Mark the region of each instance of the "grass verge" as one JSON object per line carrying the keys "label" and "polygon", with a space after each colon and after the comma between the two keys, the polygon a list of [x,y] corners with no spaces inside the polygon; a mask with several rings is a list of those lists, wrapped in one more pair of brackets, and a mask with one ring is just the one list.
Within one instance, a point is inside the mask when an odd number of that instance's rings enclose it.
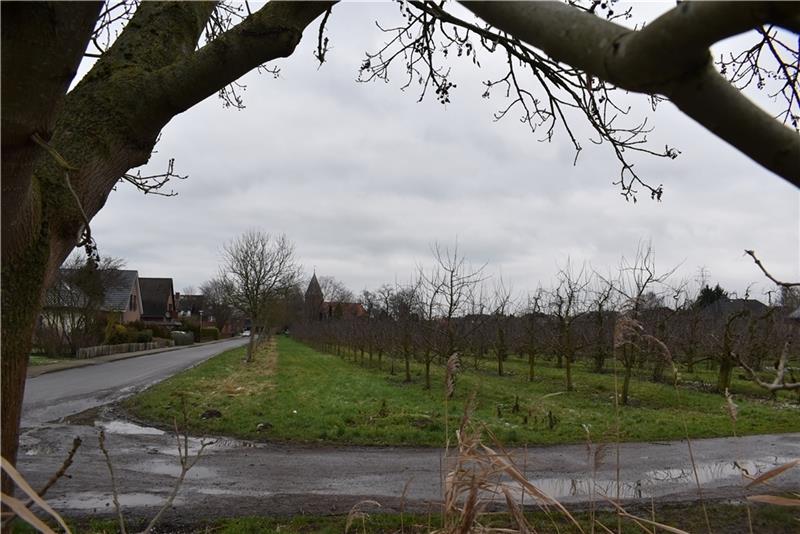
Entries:
{"label": "grass verge", "polygon": [[[125,401],[124,407],[135,417],[163,427],[171,424],[185,400],[191,433],[232,436],[251,439],[369,445],[406,445],[441,446],[444,442],[443,370],[433,369],[433,390],[424,390],[421,368],[414,368],[414,381],[405,383],[401,374],[390,375],[385,368],[361,367],[339,357],[320,353],[290,338],[278,337],[274,346],[259,352],[251,365],[243,362],[244,348],[229,351]],[[477,391],[478,406],[472,420],[484,422],[505,445],[573,443],[585,441],[584,425],[589,426],[596,441],[613,432],[613,374],[596,374],[580,368],[573,369],[575,391],[564,392],[562,369],[540,364],[535,381],[528,382],[524,362],[511,359],[506,363],[507,375],[499,377],[487,369],[465,369],[459,376],[454,399],[450,403],[450,429],[457,428],[463,404],[472,391]],[[621,409],[622,440],[631,441],[679,439],[684,437],[683,420],[692,438],[729,436],[732,432],[723,397],[694,387],[681,388],[679,406],[674,386],[634,379],[631,388],[632,405]],[[800,431],[800,411],[796,404],[739,397],[738,435]],[[201,418],[211,410],[219,410],[220,417]]]}
{"label": "grass verge", "polygon": [[[243,517],[212,521],[195,516],[189,524],[166,523],[158,528],[158,532],[185,533],[246,534],[297,534],[306,533],[343,534],[349,518],[342,516],[296,516],[289,518],[263,517]],[[437,515],[407,515],[371,513],[367,515],[352,518],[350,533],[393,533],[422,534],[441,528],[441,518]],[[654,510],[639,510],[633,513],[641,517],[652,518],[659,522],[691,532],[704,530],[704,519],[699,505],[657,505]],[[796,533],[797,513],[787,508],[769,505],[751,506],[753,532],[760,533],[783,534]],[[744,534],[750,532],[745,506],[731,504],[707,504],[709,520],[714,531],[729,534]],[[557,513],[531,512],[526,514],[539,533],[574,533],[578,530]],[[96,519],[89,522],[70,522],[74,532],[82,534],[112,534],[118,532],[116,520]],[[490,514],[482,517],[482,524],[496,528],[516,528],[513,518],[506,514]],[[595,519],[616,533],[617,516],[610,512],[598,512]],[[588,512],[572,512],[586,533],[592,531]],[[645,531],[626,519],[622,524],[622,533],[641,533]],[[15,534],[28,534],[36,531],[18,521],[14,529]],[[596,523],[594,532],[605,532]]]}
{"label": "grass verge", "polygon": [[67,361],[74,361],[74,359],[54,358],[46,356],[34,355],[30,355],[29,360],[29,366],[37,366],[53,364],[59,363]]}

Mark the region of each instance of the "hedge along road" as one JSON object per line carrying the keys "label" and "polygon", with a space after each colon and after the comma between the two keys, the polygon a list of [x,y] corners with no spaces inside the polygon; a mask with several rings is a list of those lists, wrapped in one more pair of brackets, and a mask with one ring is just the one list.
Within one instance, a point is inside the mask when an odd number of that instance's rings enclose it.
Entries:
{"label": "hedge along road", "polygon": [[[42,485],[60,466],[76,435],[84,441],[68,474],[47,495],[57,509],[71,516],[114,514],[107,465],[97,446],[98,427],[104,428],[126,516],[151,516],[169,492],[179,471],[174,434],[121,421],[96,421],[93,426],[46,422],[118,399],[208,357],[244,343],[245,339],[213,344],[41,376],[29,382],[19,467],[35,488]],[[356,503],[366,498],[379,500],[386,511],[409,510],[424,512],[442,497],[442,474],[446,467],[442,449],[382,447],[321,447],[222,440],[210,446],[188,476],[173,509],[169,513],[172,521],[190,521],[205,517],[244,515],[318,513],[346,513]],[[762,487],[747,491],[736,462],[753,473],[763,471],[800,456],[800,434],[693,440],[692,445],[704,498],[737,498],[762,492]],[[650,443],[625,443],[620,446],[620,497],[669,502],[698,499],[686,441]],[[543,490],[565,502],[588,502],[592,492],[616,495],[616,452],[611,448],[592,481],[584,445],[562,445],[514,451],[515,458],[531,480]],[[800,487],[800,469],[792,469],[775,480],[779,489]],[[200,439],[190,439],[191,452],[200,449]]]}
{"label": "hedge along road", "polygon": [[48,421],[55,421],[91,408],[114,402],[220,353],[245,344],[248,338],[234,338],[229,340],[140,356],[45,374],[26,380],[22,419],[23,429]]}

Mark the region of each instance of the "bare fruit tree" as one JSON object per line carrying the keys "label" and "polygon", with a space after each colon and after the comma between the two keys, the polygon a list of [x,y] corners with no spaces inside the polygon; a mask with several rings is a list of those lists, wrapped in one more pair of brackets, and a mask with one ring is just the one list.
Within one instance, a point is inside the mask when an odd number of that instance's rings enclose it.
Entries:
{"label": "bare fruit tree", "polygon": [[[761,379],[756,371],[738,354],[734,355],[751,380],[763,388],[773,393],[782,390],[800,390],[800,381],[792,375],[789,362],[794,340],[800,330],[800,307],[798,307],[789,314],[786,320],[789,325],[789,334],[783,344],[779,359],[775,365],[775,375],[771,383]],[[753,250],[745,250],[745,254],[751,257],[763,274],[786,293],[800,286],[800,282],[791,282],[778,279],[769,272]],[[788,370],[790,374],[790,378],[785,377]]]}
{"label": "bare fruit tree", "polygon": [[551,292],[549,302],[550,312],[556,323],[555,344],[558,367],[565,367],[565,386],[567,391],[573,391],[572,367],[580,342],[575,333],[575,323],[589,312],[588,304],[589,300],[588,288],[591,281],[585,265],[578,270],[574,270],[569,261],[564,268],[559,270],[557,277],[557,285]]}
{"label": "bare fruit tree", "polygon": [[[622,314],[617,319],[617,323],[627,318],[632,324],[640,321],[642,311],[659,305],[661,298],[657,292],[663,290],[664,285],[675,271],[677,267],[664,272],[659,272],[656,265],[655,252],[649,242],[639,244],[635,258],[631,261],[622,258],[619,279],[613,286],[615,290],[624,301]],[[641,352],[640,347],[632,343],[616,343],[616,358],[625,368],[621,401],[623,405],[628,405],[629,390],[633,369]],[[615,332],[619,329],[615,326]]]}
{"label": "bare fruit tree", "polygon": [[249,341],[246,360],[252,362],[256,335],[255,328],[262,326],[269,311],[269,307],[276,299],[292,289],[300,277],[300,269],[294,257],[294,245],[283,235],[275,237],[261,231],[251,230],[241,235],[224,246],[223,251],[224,264],[221,268],[220,277],[227,282],[226,286],[230,292],[228,298],[232,305],[249,317],[253,326],[253,331]]}

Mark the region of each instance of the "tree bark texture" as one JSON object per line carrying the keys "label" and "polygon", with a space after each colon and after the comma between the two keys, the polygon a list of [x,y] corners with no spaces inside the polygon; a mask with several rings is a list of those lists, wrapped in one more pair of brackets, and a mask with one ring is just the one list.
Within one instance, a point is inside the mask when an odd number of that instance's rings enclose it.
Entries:
{"label": "tree bark texture", "polygon": [[[197,44],[205,24],[214,9],[214,2],[190,2],[142,3],[117,39],[71,92],[66,93],[87,46],[102,3],[19,2],[2,4],[2,376],[2,455],[14,463],[16,457],[22,399],[33,330],[40,309],[44,288],[77,242],[86,223],[103,207],[111,190],[128,170],[147,163],[161,129],[174,117],[264,62],[292,54],[305,27],[332,5],[324,2],[269,3],[223,36],[198,49]],[[49,148],[45,150],[34,141],[34,134]],[[4,477],[3,492],[11,489]]]}

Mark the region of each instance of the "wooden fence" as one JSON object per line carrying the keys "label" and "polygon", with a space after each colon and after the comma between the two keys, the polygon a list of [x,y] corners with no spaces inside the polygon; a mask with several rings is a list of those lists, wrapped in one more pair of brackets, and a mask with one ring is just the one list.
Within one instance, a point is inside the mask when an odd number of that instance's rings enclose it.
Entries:
{"label": "wooden fence", "polygon": [[115,354],[148,350],[174,346],[174,341],[170,340],[160,340],[144,343],[130,343],[110,345],[104,345],[89,347],[78,349],[76,359],[83,359]]}

